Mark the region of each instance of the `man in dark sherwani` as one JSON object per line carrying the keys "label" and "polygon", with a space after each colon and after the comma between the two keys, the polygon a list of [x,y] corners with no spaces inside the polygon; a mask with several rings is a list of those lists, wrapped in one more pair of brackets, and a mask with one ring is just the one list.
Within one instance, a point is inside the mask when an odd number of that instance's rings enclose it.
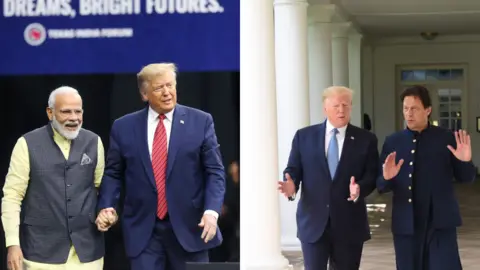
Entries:
{"label": "man in dark sherwani", "polygon": [[456,228],[462,225],[458,203],[454,194],[454,182],[473,182],[476,175],[476,170],[472,162],[470,137],[464,130],[452,131],[429,124],[429,117],[432,110],[431,100],[427,89],[421,86],[413,86],[405,90],[400,97],[403,103],[403,112],[407,128],[387,137],[383,146],[381,158],[383,168],[377,181],[377,187],[380,193],[393,191],[392,229],[396,258],[397,270],[462,270],[458,248]]}

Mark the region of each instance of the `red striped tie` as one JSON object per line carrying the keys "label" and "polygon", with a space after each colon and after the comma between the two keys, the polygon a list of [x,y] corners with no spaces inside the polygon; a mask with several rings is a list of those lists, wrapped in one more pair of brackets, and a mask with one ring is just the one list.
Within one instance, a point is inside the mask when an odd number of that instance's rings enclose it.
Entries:
{"label": "red striped tie", "polygon": [[167,156],[168,151],[167,148],[167,136],[165,127],[162,121],[165,119],[165,115],[159,115],[159,121],[155,132],[152,150],[152,163],[153,171],[157,189],[157,215],[159,219],[163,219],[167,213],[166,186],[165,187],[166,178]]}

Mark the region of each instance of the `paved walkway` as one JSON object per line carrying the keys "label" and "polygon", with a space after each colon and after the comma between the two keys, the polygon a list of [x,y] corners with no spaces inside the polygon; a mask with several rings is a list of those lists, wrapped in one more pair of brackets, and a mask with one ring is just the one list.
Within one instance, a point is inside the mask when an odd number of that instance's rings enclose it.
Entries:
{"label": "paved walkway", "polygon": [[[365,244],[362,260],[361,270],[395,270],[395,262],[392,238],[390,230],[391,206],[391,195],[384,195],[380,196],[375,196],[370,200],[368,209],[372,234],[372,239]],[[474,184],[458,184],[456,187],[457,195],[464,224],[459,230],[459,244],[463,267],[464,270],[476,270],[480,269],[480,179]],[[295,270],[299,270],[303,269],[303,260],[301,252],[289,252],[284,255],[289,259]]]}

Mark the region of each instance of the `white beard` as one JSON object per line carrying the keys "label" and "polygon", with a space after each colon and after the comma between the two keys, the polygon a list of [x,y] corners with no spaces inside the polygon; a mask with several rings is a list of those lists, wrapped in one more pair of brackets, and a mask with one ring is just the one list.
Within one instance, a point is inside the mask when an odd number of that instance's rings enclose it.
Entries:
{"label": "white beard", "polygon": [[82,126],[82,124],[80,124],[78,125],[76,130],[75,131],[71,131],[66,128],[66,124],[69,122],[64,123],[63,125],[58,122],[55,117],[56,116],[53,116],[52,125],[55,130],[61,135],[67,139],[69,140],[73,140],[77,137]]}

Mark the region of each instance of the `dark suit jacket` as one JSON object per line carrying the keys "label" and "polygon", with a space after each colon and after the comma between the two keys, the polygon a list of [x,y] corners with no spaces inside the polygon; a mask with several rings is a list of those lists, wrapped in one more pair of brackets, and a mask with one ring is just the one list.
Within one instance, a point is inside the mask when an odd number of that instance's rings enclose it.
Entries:
{"label": "dark suit jacket", "polygon": [[[298,204],[297,217],[298,236],[301,241],[311,243],[316,242],[322,235],[330,218],[330,229],[336,241],[361,242],[370,239],[370,232],[364,198],[374,190],[379,166],[378,159],[377,139],[375,135],[365,130],[352,125],[348,125],[339,164],[336,173],[335,179],[331,180],[325,153],[325,138],[326,122],[318,125],[311,126],[298,130],[294,137],[287,167],[284,171],[284,174],[288,172],[294,180],[297,190],[302,187],[301,197]],[[354,176],[361,189],[360,198],[355,202],[346,201],[350,194],[349,189],[351,175]]]}
{"label": "dark suit jacket", "polygon": [[414,177],[418,185],[427,185],[426,192],[416,197],[421,200],[432,200],[417,202],[422,205],[431,204],[432,225],[436,228],[450,228],[462,225],[458,204],[454,192],[454,179],[460,182],[473,182],[476,175],[476,170],[472,162],[463,162],[459,160],[448,150],[447,144],[456,148],[456,141],[451,131],[435,126],[431,126],[426,130],[422,132],[422,149],[416,152],[416,141],[413,132],[407,129],[393,134],[387,137],[384,143],[381,156],[382,165],[391,152],[396,151],[396,162],[404,158],[404,162],[397,176],[389,181],[385,181],[381,167],[377,184],[378,192],[383,193],[393,191],[392,232],[396,234],[414,234],[414,212],[412,200],[413,194],[412,181]]}
{"label": "dark suit jacket", "polygon": [[[195,252],[212,248],[219,245],[222,241],[222,237],[218,228],[216,237],[206,244],[201,238],[202,229],[198,225],[205,210],[209,209],[221,213],[225,190],[225,173],[211,115],[193,108],[177,105],[174,112],[168,154],[166,192],[169,217],[178,240],[186,251]],[[151,238],[156,220],[157,200],[157,194],[147,142],[147,128],[148,108],[132,113],[118,119],[113,123],[105,171],[99,194],[98,208],[115,207],[123,181],[125,185],[125,197],[122,224],[127,255],[132,258],[137,255],[144,249]]]}

